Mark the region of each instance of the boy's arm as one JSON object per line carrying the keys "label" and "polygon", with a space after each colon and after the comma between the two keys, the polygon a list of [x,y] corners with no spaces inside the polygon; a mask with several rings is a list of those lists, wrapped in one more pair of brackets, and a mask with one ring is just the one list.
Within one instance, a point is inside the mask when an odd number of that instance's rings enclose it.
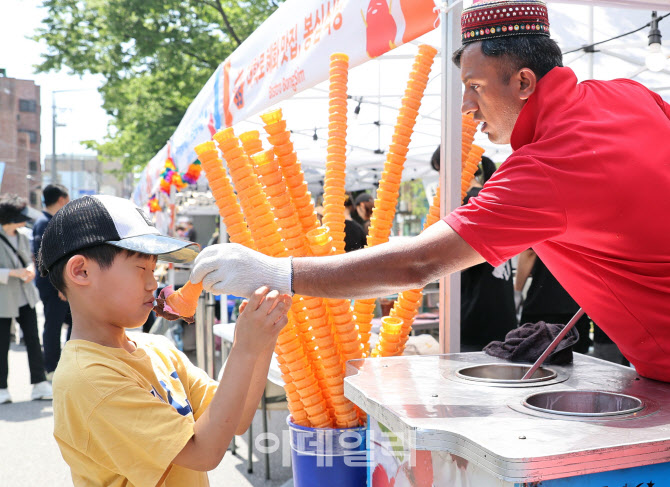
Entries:
{"label": "boy's arm", "polygon": [[290,305],[290,298],[281,296],[275,291],[268,293],[268,288],[261,288],[251,297],[244,313],[240,314],[234,342],[219,386],[210,404],[194,424],[194,434],[181,451],[174,459],[173,463],[193,470],[204,471],[213,469],[220,463],[240,423],[246,404],[259,356],[275,343],[278,335],[287,322],[286,314]]}
{"label": "boy's arm", "polygon": [[[246,432],[253,419],[266,386],[268,372],[272,359],[275,343],[271,343],[258,357],[254,368],[246,403],[244,405],[242,418],[236,432],[237,435],[241,435]],[[244,300],[240,306],[240,313],[243,313],[249,301]]]}
{"label": "boy's arm", "polygon": [[264,350],[258,358],[255,365],[248,393],[246,402],[244,406],[241,420],[236,431],[236,435],[241,435],[246,432],[252,422],[259,403],[261,399],[267,383],[267,376],[273,354],[275,344],[273,343]]}
{"label": "boy's arm", "polygon": [[195,422],[193,435],[178,455],[174,458],[173,463],[196,471],[207,471],[213,469],[219,464],[225,453],[238,425],[242,415],[242,409],[238,406],[245,403],[248,391],[248,386],[252,376],[256,357],[247,351],[233,345],[227,361],[235,364],[235,371],[230,367],[226,367],[217,391],[209,405],[200,418]]}

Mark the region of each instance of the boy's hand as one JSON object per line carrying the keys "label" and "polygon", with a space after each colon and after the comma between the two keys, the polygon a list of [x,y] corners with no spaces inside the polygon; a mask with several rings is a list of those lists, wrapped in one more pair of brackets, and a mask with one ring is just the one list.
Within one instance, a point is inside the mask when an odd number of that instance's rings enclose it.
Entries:
{"label": "boy's hand", "polygon": [[262,353],[267,347],[274,346],[279,333],[288,322],[287,314],[291,304],[290,296],[283,294],[264,286],[256,290],[252,295],[249,300],[242,303],[236,326],[234,342],[234,346],[256,355]]}

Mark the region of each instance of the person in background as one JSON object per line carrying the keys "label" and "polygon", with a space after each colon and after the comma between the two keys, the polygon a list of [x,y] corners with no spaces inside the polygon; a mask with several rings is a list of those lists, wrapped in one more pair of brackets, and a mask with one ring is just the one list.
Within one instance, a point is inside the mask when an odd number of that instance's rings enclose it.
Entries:
{"label": "person in background", "polygon": [[183,234],[182,238],[189,241],[193,242],[197,241],[196,231],[195,231],[192,219],[189,217],[180,217],[178,221],[179,226],[183,228]]}
{"label": "person in background", "polygon": [[353,206],[351,195],[347,194],[344,205],[345,209],[345,252],[348,252],[359,249],[364,248],[366,244],[366,233],[364,228],[356,221],[352,218]]}
{"label": "person in background", "polygon": [[374,206],[374,201],[372,195],[364,191],[355,198],[354,205],[355,210],[351,214],[352,219],[361,225],[367,236],[370,219],[371,218]]}
{"label": "person in background", "polygon": [[35,306],[38,300],[38,294],[32,282],[35,276],[28,237],[17,230],[30,221],[26,200],[15,195],[5,194],[0,197],[0,405],[12,401],[8,388],[8,357],[10,341],[10,327],[12,319],[16,319],[23,332],[25,344],[27,351],[32,386],[31,400],[50,400],[52,396],[52,389],[46,377],[42,352],[39,336]]}
{"label": "person in background", "polygon": [[[522,306],[520,324],[542,322],[555,324],[567,324],[580,307],[556,279],[542,261],[532,249],[528,249],[520,254],[514,288],[515,292],[515,302]],[[578,321],[575,326],[579,333],[579,341],[572,347],[575,352],[586,354],[591,344],[590,335],[591,319],[585,314]],[[521,293],[530,274],[533,278],[527,293],[525,301],[520,300]]]}
{"label": "person in background", "polygon": [[322,225],[322,223],[324,212],[324,207],[321,205],[319,205],[315,207],[315,210],[317,218],[319,225]]}
{"label": "person in background", "polygon": [[[508,260],[495,267],[485,262],[461,271],[461,352],[480,351],[493,340],[503,340],[508,332],[514,329],[517,325],[514,302],[514,292],[511,261]],[[471,199],[476,197],[496,170],[495,164],[488,157],[483,156],[480,166],[472,180],[463,204],[467,204]],[[431,165],[437,172],[440,168],[440,148],[438,147],[431,159]]]}
{"label": "person in background", "polygon": [[[67,340],[71,333],[71,317],[69,305],[62,295],[52,286],[48,279],[38,274],[35,278],[35,283],[44,307],[44,316],[45,320],[43,334],[44,362],[47,380],[51,380],[59,360],[61,352],[61,334],[63,322],[68,325]],[[61,184],[49,184],[42,191],[45,208],[40,216],[35,222],[33,229],[32,251],[35,262],[38,256],[44,231],[54,214],[70,201],[68,190]]]}

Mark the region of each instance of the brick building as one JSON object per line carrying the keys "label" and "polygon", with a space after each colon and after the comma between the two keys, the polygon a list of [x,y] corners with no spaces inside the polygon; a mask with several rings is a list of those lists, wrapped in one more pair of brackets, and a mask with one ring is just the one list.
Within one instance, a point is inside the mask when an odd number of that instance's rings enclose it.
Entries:
{"label": "brick building", "polygon": [[27,199],[34,208],[41,208],[41,187],[42,181],[40,159],[40,87],[30,80],[22,80],[6,77],[4,69],[0,70],[0,193],[15,193]]}

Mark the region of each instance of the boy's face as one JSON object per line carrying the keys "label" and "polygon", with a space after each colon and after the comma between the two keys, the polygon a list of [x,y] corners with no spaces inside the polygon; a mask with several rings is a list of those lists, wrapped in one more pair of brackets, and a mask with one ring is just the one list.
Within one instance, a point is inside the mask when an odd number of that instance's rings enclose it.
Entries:
{"label": "boy's face", "polygon": [[125,328],[132,328],[141,326],[146,320],[154,304],[153,292],[158,288],[154,275],[157,260],[155,256],[143,255],[135,255],[131,256],[122,253],[117,255],[111,266],[106,269],[98,269],[93,283],[95,295],[102,297],[98,303],[91,303],[99,310],[95,313],[102,320],[114,325]]}

